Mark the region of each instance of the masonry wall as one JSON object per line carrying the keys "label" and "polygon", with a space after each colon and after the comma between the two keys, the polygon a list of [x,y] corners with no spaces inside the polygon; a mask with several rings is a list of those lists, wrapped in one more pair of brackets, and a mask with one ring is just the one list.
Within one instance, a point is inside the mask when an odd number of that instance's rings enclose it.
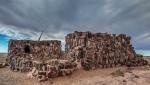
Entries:
{"label": "masonry wall", "polygon": [[41,60],[53,58],[59,58],[61,55],[61,41],[54,40],[44,41],[40,41],[24,40],[10,40],[9,43],[8,50],[9,48],[8,52],[8,56],[7,60],[8,62],[12,60],[11,59],[14,57],[17,58],[21,58],[21,57],[23,58],[37,60]]}
{"label": "masonry wall", "polygon": [[137,54],[135,52],[134,47],[132,47],[132,45],[130,41],[131,39],[130,37],[124,34],[114,35],[116,34],[100,33],[82,32],[77,32],[76,30],[76,32],[68,34],[66,37],[66,52],[71,56],[81,61],[82,66],[86,68],[86,69],[100,67],[104,68],[107,67],[111,67],[124,65],[128,65],[135,66],[142,65],[145,63],[146,63],[141,57],[139,58]]}

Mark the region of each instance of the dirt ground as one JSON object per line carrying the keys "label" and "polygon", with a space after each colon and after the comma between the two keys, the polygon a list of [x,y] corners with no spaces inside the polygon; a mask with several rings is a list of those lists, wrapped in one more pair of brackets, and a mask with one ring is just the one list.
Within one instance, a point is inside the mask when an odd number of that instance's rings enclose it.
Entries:
{"label": "dirt ground", "polygon": [[6,56],[2,56],[0,53],[0,63],[2,63],[6,61]]}
{"label": "dirt ground", "polygon": [[89,71],[79,70],[74,73],[72,74],[74,75],[64,77],[54,78],[49,80],[45,82],[39,82],[35,79],[30,79],[28,78],[26,73],[12,72],[7,68],[9,67],[1,69],[0,70],[0,85],[52,85],[50,84],[55,85],[76,85],[76,83],[80,83],[83,80],[93,78],[97,76],[99,76],[101,78],[105,77],[110,75],[111,72],[115,71],[115,69],[107,69],[99,70]]}
{"label": "dirt ground", "polygon": [[150,85],[150,69],[147,68],[149,67],[143,67],[135,68],[130,72],[125,72],[125,76],[119,76],[115,77],[110,74],[118,69],[122,69],[120,70],[126,71],[126,69],[125,67],[119,68],[99,69],[91,71],[86,71],[80,70],[76,71],[73,75],[64,77],[62,77],[51,79],[45,82],[39,82],[35,79],[29,79],[26,74],[27,73],[12,72],[7,68],[0,69],[0,85]]}
{"label": "dirt ground", "polygon": [[[133,70],[127,71],[129,70],[125,67],[112,68],[104,69],[100,69],[89,71],[79,70],[73,73],[73,75],[64,77],[54,78],[49,80],[45,82],[39,82],[35,79],[30,79],[28,78],[26,73],[12,72],[10,71],[8,67],[0,69],[0,85],[150,85],[150,68],[149,66],[145,66],[143,67],[139,67],[131,69]],[[110,74],[115,71],[119,69],[124,72],[124,76],[119,76],[115,77]],[[149,58],[148,60],[150,60]]]}

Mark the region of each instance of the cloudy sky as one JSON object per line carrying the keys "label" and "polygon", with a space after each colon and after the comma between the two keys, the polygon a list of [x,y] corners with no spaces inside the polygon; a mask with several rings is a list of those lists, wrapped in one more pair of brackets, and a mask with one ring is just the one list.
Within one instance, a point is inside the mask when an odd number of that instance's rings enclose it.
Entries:
{"label": "cloudy sky", "polygon": [[42,37],[43,41],[45,39],[56,39],[61,40],[64,45],[64,38],[67,33],[75,31],[75,30],[80,31],[104,32],[109,32],[118,34],[123,33],[127,34],[132,37],[132,41],[133,45],[139,54],[140,53],[144,54],[149,56],[150,52],[150,0],[0,0],[0,52],[7,52],[7,46],[9,39],[30,39],[37,40],[39,35],[41,31],[44,31],[44,35]]}

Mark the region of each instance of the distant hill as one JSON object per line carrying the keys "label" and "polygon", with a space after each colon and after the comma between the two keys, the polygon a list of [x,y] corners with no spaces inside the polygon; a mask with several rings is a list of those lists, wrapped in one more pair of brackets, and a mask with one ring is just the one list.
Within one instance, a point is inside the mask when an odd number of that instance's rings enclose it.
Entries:
{"label": "distant hill", "polygon": [[7,53],[0,53],[0,57],[4,57],[7,56]]}
{"label": "distant hill", "polygon": [[146,57],[150,57],[150,56],[143,56]]}

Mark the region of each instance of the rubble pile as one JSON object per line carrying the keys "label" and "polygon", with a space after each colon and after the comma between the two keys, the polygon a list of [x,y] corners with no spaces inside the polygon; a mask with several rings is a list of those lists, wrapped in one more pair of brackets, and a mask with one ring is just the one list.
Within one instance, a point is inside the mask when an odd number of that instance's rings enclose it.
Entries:
{"label": "rubble pile", "polygon": [[5,68],[3,67],[7,66],[6,63],[0,63],[0,68]]}
{"label": "rubble pile", "polygon": [[34,67],[30,73],[29,71],[30,76],[33,76],[30,78],[35,78],[39,80],[40,81],[44,81],[48,79],[49,78],[53,78],[61,76],[65,76],[70,75],[76,70],[77,64],[74,62],[69,61],[67,60],[54,59],[50,60],[41,62],[33,61],[33,67]]}
{"label": "rubble pile", "polygon": [[26,68],[27,72],[32,66],[32,61],[37,60],[43,60],[59,58],[61,57],[61,42],[56,40],[44,41],[39,41],[23,40],[10,40],[9,43],[9,47],[7,59],[7,63],[11,64],[10,65],[11,70],[21,70],[25,71]]}
{"label": "rubble pile", "polygon": [[21,58],[19,57],[15,58],[13,57],[10,63],[10,70],[14,71],[27,72],[32,70],[33,64],[32,59]]}
{"label": "rubble pile", "polygon": [[143,58],[144,56],[140,54],[135,55],[137,56],[137,57],[133,59],[128,61],[129,62],[125,64],[129,67],[134,67],[139,66],[148,65],[148,61],[144,60]]}
{"label": "rubble pile", "polygon": [[66,46],[65,50],[68,55],[80,61],[83,68],[86,70],[94,69],[99,67],[100,68],[104,68],[120,66],[140,66],[145,65],[148,63],[144,59],[138,56],[135,52],[133,47],[132,46],[130,41],[131,39],[130,37],[123,34],[115,35],[117,34],[101,33],[81,32],[78,32],[76,31],[73,33],[71,33],[66,36]]}

